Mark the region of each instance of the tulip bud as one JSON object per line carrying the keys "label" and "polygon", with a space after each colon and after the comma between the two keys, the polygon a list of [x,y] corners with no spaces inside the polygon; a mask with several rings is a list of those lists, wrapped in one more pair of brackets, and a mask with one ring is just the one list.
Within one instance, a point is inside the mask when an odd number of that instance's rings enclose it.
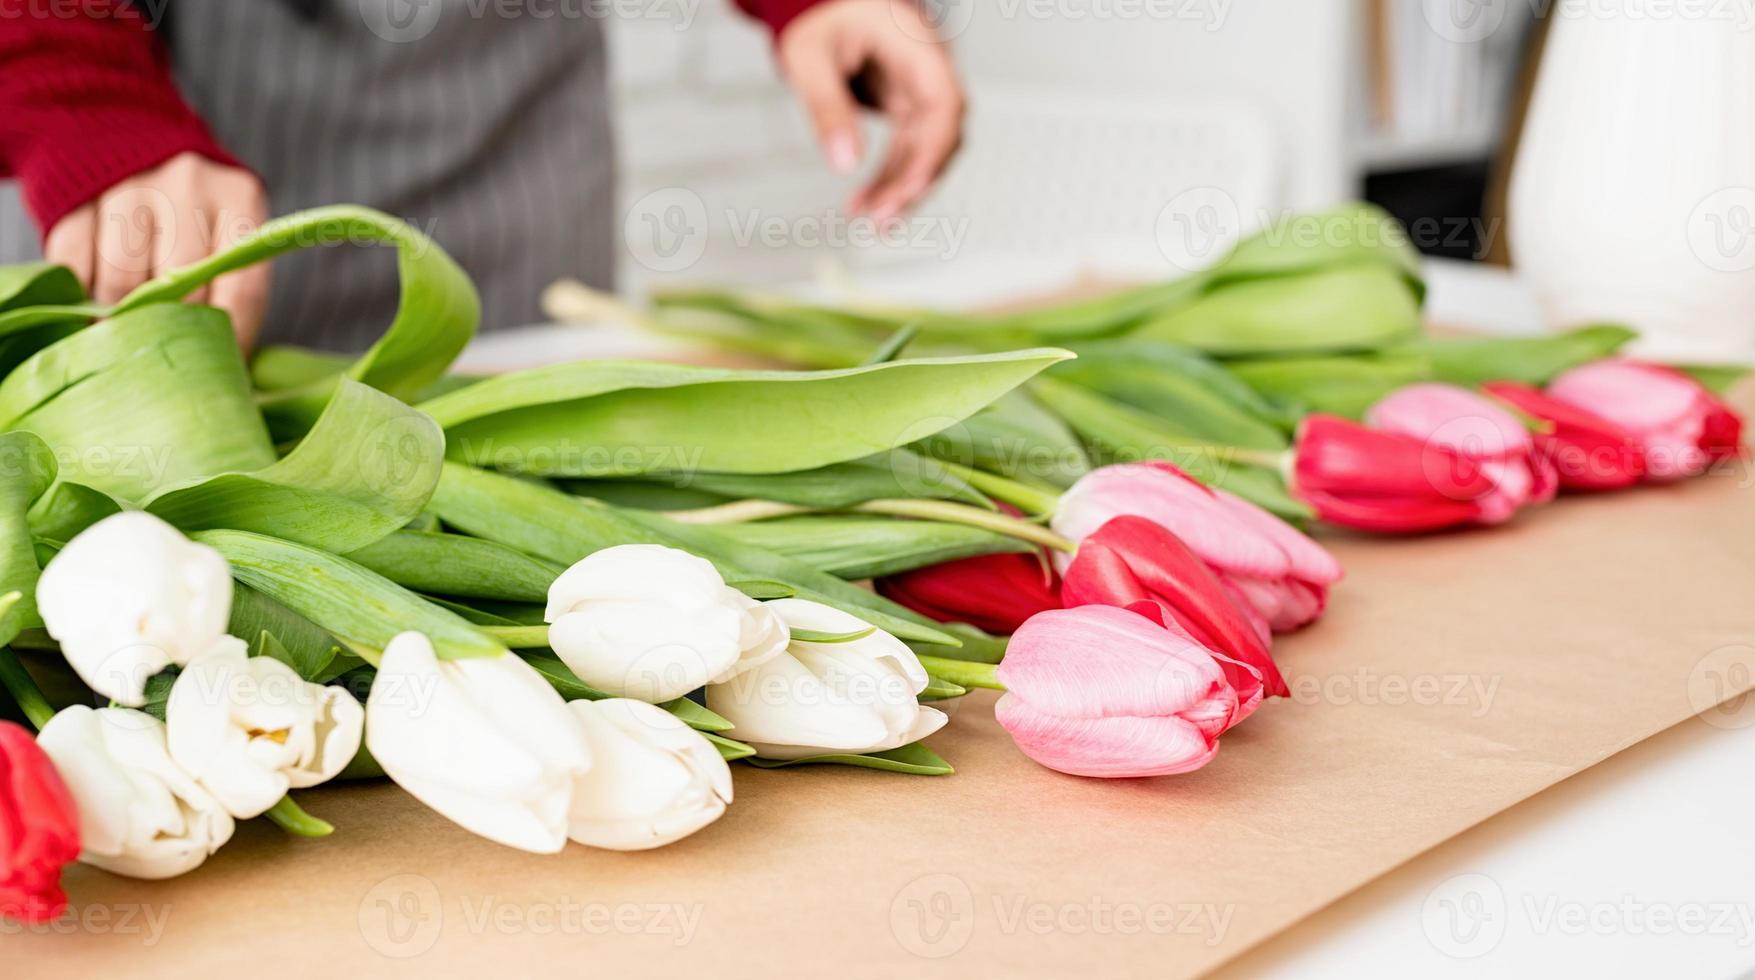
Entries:
{"label": "tulip bud", "polygon": [[723,682],[785,649],[784,627],[762,605],[726,585],[712,564],[686,552],[658,545],[620,545],[600,550],[574,564],[551,584],[545,620],[550,623],[549,641],[556,653],[582,681],[607,693],[655,703],[680,697],[707,684]]}
{"label": "tulip bud", "polygon": [[37,743],[51,759],[73,797],[80,818],[81,861],[121,875],[147,879],[171,878],[197,868],[233,835],[234,821],[218,801],[175,763],[168,754],[165,725],[145,712],[120,708],[93,709],[77,705],[60,711],[44,726]]}
{"label": "tulip bud", "polygon": [[1078,480],[1064,495],[1051,523],[1055,531],[1078,541],[1121,515],[1143,517],[1169,530],[1214,571],[1220,581],[1262,628],[1281,632],[1299,628],[1316,618],[1325,606],[1328,588],[1342,576],[1340,565],[1323,547],[1275,516],[1223,490],[1210,489],[1168,463],[1146,462],[1105,466]]}
{"label": "tulip bud", "polygon": [[573,797],[568,819],[568,835],[574,842],[607,849],[636,850],[660,847],[694,833],[722,815],[732,798],[732,775],[723,757],[709,741],[666,710],[633,699],[608,699],[599,701],[576,700],[567,705],[581,725],[590,748],[592,767],[573,780]]}
{"label": "tulip bud", "polygon": [[1643,443],[1626,429],[1594,413],[1560,401],[1534,388],[1512,382],[1491,382],[1483,386],[1491,395],[1548,424],[1546,430],[1534,434],[1538,453],[1557,470],[1561,487],[1570,490],[1609,490],[1637,484],[1645,475],[1645,455]]}
{"label": "tulip bud", "polygon": [[539,853],[555,853],[564,847],[574,779],[590,768],[590,752],[578,722],[561,699],[533,668],[514,655],[439,661],[428,638],[414,631],[397,635],[384,650],[366,706],[366,746],[390,778],[424,804],[472,832],[505,845]]}
{"label": "tulip bud", "polygon": [[1126,515],[1112,519],[1081,541],[1078,553],[1063,578],[1062,599],[1067,608],[1102,605],[1129,609],[1181,635],[1216,656],[1239,697],[1243,715],[1253,710],[1264,695],[1284,696],[1290,693],[1263,639],[1238,602],[1213,573],[1177,536],[1161,525],[1141,517]]}
{"label": "tulip bud", "polygon": [[1478,500],[1495,490],[1497,484],[1481,462],[1437,443],[1397,433],[1379,431],[1342,418],[1320,414],[1308,416],[1299,426],[1292,483],[1294,494],[1314,508],[1321,519],[1331,524],[1367,531],[1399,533],[1433,530],[1479,521],[1484,511]]}
{"label": "tulip bud", "polygon": [[62,868],[79,856],[79,816],[71,794],[50,760],[26,730],[13,723],[0,721],[0,916],[30,923],[50,922],[60,917],[66,908],[66,898],[59,884]]}
{"label": "tulip bud", "polygon": [[880,578],[874,583],[878,592],[889,599],[940,622],[964,622],[996,635],[1008,635],[1037,612],[1060,607],[1055,573],[1037,552],[992,554],[946,562]]}
{"label": "tulip bud", "polygon": [[1089,605],[1040,613],[1015,632],[997,674],[1008,690],[995,705],[996,718],[1026,755],[1044,766],[1073,775],[1116,778],[1166,775],[1194,771],[1217,755],[1219,735],[1240,719],[1239,697],[1208,650],[1138,614],[1109,606]]}
{"label": "tulip bud", "polygon": [[131,511],[104,518],[75,537],[46,567],[37,586],[38,607],[48,632],[59,642],[65,658],[90,688],[124,706],[144,705],[146,680],[171,664],[183,664],[209,649],[227,629],[233,586],[227,561],[211,548],[190,541],[168,523],[144,512]]}
{"label": "tulip bud", "polygon": [[[792,639],[784,652],[729,680],[706,687],[706,707],[733,723],[728,735],[752,745],[761,757],[785,760],[831,753],[861,754],[892,749],[924,738],[946,724],[944,713],[919,705],[917,697],[929,680],[917,657],[904,643],[878,629],[859,639],[825,643]],[[792,629],[853,634],[873,627],[848,613],[805,599],[781,599],[764,604]]]}
{"label": "tulip bud", "polygon": [[172,759],[206,788],[233,817],[244,819],[261,815],[292,789],[318,785],[336,776],[356,755],[362,736],[365,709],[342,688],[307,683],[287,665],[270,657],[248,657],[243,641],[227,635],[210,651],[190,661],[174,683],[166,705],[168,747]]}
{"label": "tulip bud", "polygon": [[1739,450],[1742,421],[1730,407],[1694,379],[1668,367],[1630,360],[1616,359],[1591,362],[1565,372],[1551,382],[1546,393],[1557,401],[1591,412],[1630,432],[1643,446],[1647,477],[1661,482],[1703,473],[1712,461],[1735,455]]}
{"label": "tulip bud", "polygon": [[1506,521],[1523,506],[1551,501],[1558,487],[1558,476],[1549,462],[1536,455],[1533,439],[1520,421],[1493,402],[1461,387],[1436,382],[1405,386],[1381,400],[1367,411],[1366,422],[1374,428],[1428,442],[1470,459],[1491,482],[1493,488],[1473,499],[1477,509],[1474,521],[1488,524]]}

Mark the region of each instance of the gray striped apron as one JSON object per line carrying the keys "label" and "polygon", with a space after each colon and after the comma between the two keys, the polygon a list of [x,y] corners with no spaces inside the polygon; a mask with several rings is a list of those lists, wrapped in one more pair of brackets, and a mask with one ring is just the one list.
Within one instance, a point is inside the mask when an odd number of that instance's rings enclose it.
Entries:
{"label": "gray striped apron", "polygon": [[[402,216],[433,236],[472,275],[483,295],[483,330],[538,321],[540,290],[559,276],[573,276],[607,287],[613,274],[613,159],[601,22],[597,17],[557,14],[580,5],[501,4],[486,0],[319,0],[303,13],[297,0],[170,0],[166,31],[182,92],[223,144],[264,178],[274,214],[331,203],[362,203]],[[398,296],[393,250],[341,244],[307,249],[276,260],[263,343],[295,343],[351,352],[368,346],[391,320]],[[0,261],[21,261],[36,254],[36,240],[11,194],[0,206]]]}

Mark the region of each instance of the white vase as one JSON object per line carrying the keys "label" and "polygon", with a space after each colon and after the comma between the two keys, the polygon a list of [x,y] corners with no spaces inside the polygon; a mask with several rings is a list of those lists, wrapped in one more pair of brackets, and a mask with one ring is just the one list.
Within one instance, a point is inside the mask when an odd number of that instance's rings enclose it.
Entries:
{"label": "white vase", "polygon": [[1624,322],[1642,331],[1633,351],[1644,356],[1693,361],[1746,361],[1755,356],[1755,31],[1732,16],[1742,5],[1670,5],[1666,17],[1635,3],[1645,14],[1623,12],[1612,2],[1554,4],[1550,32],[1515,165],[1508,208],[1509,244],[1515,269],[1530,285],[1555,328],[1595,321]]}

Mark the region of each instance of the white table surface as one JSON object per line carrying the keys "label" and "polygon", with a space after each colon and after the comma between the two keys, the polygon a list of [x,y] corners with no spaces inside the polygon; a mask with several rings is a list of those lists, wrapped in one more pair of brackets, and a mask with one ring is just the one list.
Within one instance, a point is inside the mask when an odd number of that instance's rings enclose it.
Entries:
{"label": "white table surface", "polygon": [[[1695,719],[1662,733],[1526,801],[1386,875],[1235,961],[1222,975],[1242,977],[1648,977],[1729,978],[1755,974],[1755,696],[1708,721]],[[1428,263],[1428,319],[1492,332],[1525,333],[1540,329],[1540,312],[1527,292],[1505,271],[1451,260]],[[529,327],[483,337],[467,352],[461,366],[473,370],[500,370],[577,357],[642,357],[680,349],[619,326],[595,325],[575,328]],[[996,260],[986,274],[964,262],[955,281],[894,269],[858,280],[861,293],[955,306],[988,301],[1018,279],[1016,264]]]}

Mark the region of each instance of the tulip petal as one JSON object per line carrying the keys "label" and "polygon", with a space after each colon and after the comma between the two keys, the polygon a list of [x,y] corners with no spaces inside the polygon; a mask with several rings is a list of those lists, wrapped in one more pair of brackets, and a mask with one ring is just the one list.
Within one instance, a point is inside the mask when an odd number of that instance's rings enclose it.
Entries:
{"label": "tulip petal", "polygon": [[1161,599],[1181,623],[1207,648],[1227,653],[1259,670],[1269,695],[1282,696],[1290,692],[1258,633],[1212,571],[1170,531],[1149,520],[1125,515],[1112,520],[1084,540],[1063,581],[1062,600],[1069,607],[1097,604],[1123,606],[1145,599]]}
{"label": "tulip petal", "polygon": [[1051,523],[1055,531],[1074,540],[1083,540],[1116,516],[1129,515],[1146,518],[1170,530],[1205,561],[1221,569],[1263,578],[1277,578],[1292,572],[1290,556],[1273,539],[1263,536],[1255,525],[1248,525],[1249,533],[1239,533],[1236,510],[1203,485],[1167,463],[1132,463],[1101,467],[1081,478],[1064,494]]}
{"label": "tulip petal", "polygon": [[1032,619],[1013,638],[996,674],[1011,692],[1056,715],[1091,718],[1118,715],[1162,715],[1186,711],[1209,697],[1215,684],[1223,683],[1223,673],[1207,650],[1131,611],[1103,605],[1046,612]]}
{"label": "tulip petal", "polygon": [[1399,388],[1376,403],[1366,412],[1365,422],[1380,431],[1397,433],[1435,444],[1473,458],[1507,458],[1527,455],[1534,447],[1530,434],[1516,418],[1493,402],[1459,386],[1441,383],[1416,383]]}
{"label": "tulip petal", "polygon": [[1301,422],[1295,458],[1293,489],[1310,504],[1312,495],[1400,500],[1470,501],[1492,491],[1495,485],[1475,460],[1433,443],[1394,433],[1379,432],[1339,417],[1315,414]]}
{"label": "tulip petal", "polygon": [[1186,773],[1202,767],[1216,756],[1219,742],[1208,737],[1197,724],[1176,716],[1068,718],[1044,712],[1008,692],[995,703],[995,716],[1024,754],[1045,767],[1071,775],[1110,778],[1148,777]]}
{"label": "tulip petal", "polygon": [[879,594],[940,622],[964,622],[995,635],[1009,635],[1037,612],[1060,607],[1057,577],[1039,553],[1004,553],[956,560],[880,578],[874,583]]}
{"label": "tulip petal", "polygon": [[1557,400],[1532,387],[1510,382],[1491,382],[1483,386],[1490,394],[1547,423],[1548,431],[1535,436],[1539,454],[1553,466],[1559,485],[1571,490],[1611,490],[1635,484],[1645,475],[1644,445],[1631,431],[1591,411]]}

